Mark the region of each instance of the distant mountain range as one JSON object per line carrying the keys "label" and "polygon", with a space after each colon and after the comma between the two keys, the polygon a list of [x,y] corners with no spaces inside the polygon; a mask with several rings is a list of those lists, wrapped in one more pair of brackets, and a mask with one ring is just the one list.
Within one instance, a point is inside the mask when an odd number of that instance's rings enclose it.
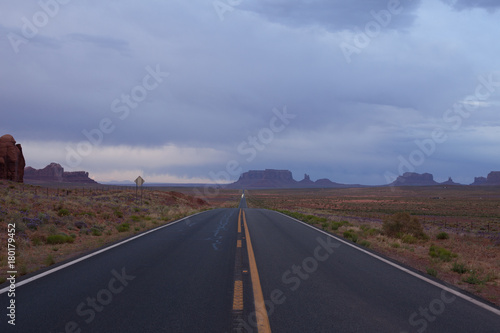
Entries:
{"label": "distant mountain range", "polygon": [[[304,179],[300,181],[296,181],[293,177],[291,171],[287,170],[281,170],[267,169],[265,170],[252,170],[244,173],[240,176],[239,180],[234,183],[227,185],[226,188],[237,189],[258,189],[275,188],[341,188],[368,187],[368,186],[357,184],[343,184],[334,182],[328,179],[321,179],[313,182],[308,174],[304,175]],[[408,172],[399,177],[393,182],[389,184],[380,186],[425,186],[446,185],[450,186],[455,185],[463,185],[455,182],[450,177],[447,182],[439,183],[435,181],[432,174],[427,173],[421,174]],[[476,186],[483,185],[500,185],[500,172],[496,171],[490,173],[487,177],[476,177],[472,185]]]}
{"label": "distant mountain range", "polygon": [[351,185],[335,183],[327,179],[321,179],[314,182],[310,179],[309,175],[305,175],[303,180],[297,182],[293,177],[291,171],[287,170],[281,170],[268,169],[264,170],[254,170],[243,173],[237,182],[226,186],[226,188],[244,189],[257,188],[336,188],[359,187],[363,185]]}
{"label": "distant mountain range", "polygon": [[[291,171],[285,170],[265,169],[267,170],[253,170],[243,173],[237,181],[231,184],[219,186],[231,189],[260,189],[283,188],[291,189],[298,188],[338,188],[371,187],[366,185],[337,183],[327,179],[320,179],[313,182],[309,175],[305,174],[303,179],[299,181],[294,179]],[[65,172],[63,167],[56,163],[52,163],[42,169],[38,170],[28,166],[24,170],[24,178],[25,182],[34,184],[59,182],[60,183],[74,183],[97,184],[94,180],[89,177],[89,173],[84,171],[69,172]],[[428,173],[419,174],[417,173],[407,172],[389,184],[379,186],[434,186],[439,185],[443,186],[464,185],[455,182],[450,178],[445,182],[439,183],[435,181],[432,174]],[[472,186],[500,186],[500,171],[492,171],[485,177],[476,177]],[[151,183],[146,186],[167,186],[174,187],[184,186],[188,187],[205,186],[205,184],[167,184]],[[131,186],[136,185],[130,181],[123,182],[112,182],[106,183],[112,185],[126,185]]]}

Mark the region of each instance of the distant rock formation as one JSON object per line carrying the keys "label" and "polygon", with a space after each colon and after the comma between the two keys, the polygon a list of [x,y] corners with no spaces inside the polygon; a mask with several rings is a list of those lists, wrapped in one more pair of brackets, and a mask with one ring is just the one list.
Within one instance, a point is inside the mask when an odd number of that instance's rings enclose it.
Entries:
{"label": "distant rock formation", "polygon": [[74,172],[64,172],[63,176],[63,180],[64,182],[77,183],[98,183],[89,177],[89,173],[84,171],[76,171]]}
{"label": "distant rock formation", "polygon": [[487,184],[490,185],[500,185],[500,172],[498,171],[493,171],[489,173],[487,177]]}
{"label": "distant rock formation", "polygon": [[315,183],[311,180],[309,175],[307,174],[305,174],[303,180],[299,181],[297,185],[304,188],[310,187],[314,187],[314,185]]}
{"label": "distant rock formation", "polygon": [[491,171],[486,178],[484,177],[476,177],[474,178],[474,182],[470,185],[477,186],[483,186],[483,185],[487,186],[491,186],[500,185],[500,171]]}
{"label": "distant rock formation", "polygon": [[25,159],[22,152],[22,148],[20,144],[17,144],[12,135],[8,134],[0,137],[0,179],[4,179],[8,180],[22,183],[24,178]]}
{"label": "distant rock formation", "polygon": [[321,179],[315,182],[311,180],[309,175],[305,174],[303,180],[299,181],[294,180],[291,171],[284,170],[265,169],[267,170],[253,170],[243,173],[237,182],[227,185],[226,188],[248,189],[257,188],[261,189],[268,188],[334,188],[359,187],[362,185],[350,185],[340,184],[333,182],[328,179]]}
{"label": "distant rock formation", "polygon": [[441,183],[441,185],[461,185],[461,184],[454,182],[451,177],[449,177],[448,181]]}
{"label": "distant rock formation", "polygon": [[42,169],[35,169],[29,166],[25,168],[25,176],[26,180],[34,180],[52,182],[63,182],[63,178],[64,170],[62,166],[56,163],[51,163],[51,164]]}
{"label": "distant rock formation", "polygon": [[346,187],[347,185],[336,183],[331,181],[331,180],[324,178],[325,179],[320,179],[315,182],[315,187],[322,188],[333,188],[342,187]]}
{"label": "distant rock formation", "polygon": [[476,177],[475,176],[474,181],[471,185],[475,186],[486,185],[487,181],[486,177]]}
{"label": "distant rock formation", "polygon": [[286,188],[295,187],[298,182],[293,179],[291,171],[285,170],[281,170],[268,169],[264,170],[253,170],[246,172],[242,174],[237,182],[229,185],[228,188]]}
{"label": "distant rock formation", "polygon": [[[286,189],[305,188],[341,188],[370,187],[357,184],[347,184],[335,183],[328,179],[320,179],[316,181],[312,181],[309,175],[305,173],[303,181],[296,181],[293,177],[291,171],[283,170],[265,169],[267,170],[253,170],[243,173],[237,182],[225,186],[226,188],[237,189],[264,189],[281,188]],[[446,182],[439,183],[435,181],[433,175],[429,173],[425,173],[421,174],[412,172],[408,172],[400,176],[393,182],[384,186],[460,186],[463,184],[456,183],[450,176]],[[491,171],[486,178],[484,177],[476,177],[473,185],[483,185],[500,186],[500,171]]]}
{"label": "distant rock formation", "polygon": [[24,171],[24,175],[26,182],[38,183],[43,182],[52,182],[73,183],[77,183],[96,184],[96,182],[89,177],[89,173],[84,171],[69,172],[65,172],[63,167],[59,164],[55,163],[51,163],[51,164],[42,169],[35,169],[31,167],[26,167]]}
{"label": "distant rock formation", "polygon": [[430,186],[437,185],[440,183],[435,182],[432,174],[426,173],[422,174],[407,172],[397,178],[393,183],[389,184],[389,186]]}

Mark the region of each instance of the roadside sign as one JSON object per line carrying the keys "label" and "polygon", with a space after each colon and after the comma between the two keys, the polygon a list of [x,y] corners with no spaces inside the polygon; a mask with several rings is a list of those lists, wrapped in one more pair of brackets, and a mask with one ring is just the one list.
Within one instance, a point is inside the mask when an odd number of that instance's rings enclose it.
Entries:
{"label": "roadside sign", "polygon": [[144,183],[145,182],[143,178],[140,175],[135,181],[135,182],[137,185],[137,186],[141,187]]}
{"label": "roadside sign", "polygon": [[143,192],[142,185],[143,185],[145,181],[144,180],[140,175],[135,181],[136,185],[136,200],[137,202],[138,192],[137,190],[140,186],[141,188],[141,207],[142,205],[142,198]]}

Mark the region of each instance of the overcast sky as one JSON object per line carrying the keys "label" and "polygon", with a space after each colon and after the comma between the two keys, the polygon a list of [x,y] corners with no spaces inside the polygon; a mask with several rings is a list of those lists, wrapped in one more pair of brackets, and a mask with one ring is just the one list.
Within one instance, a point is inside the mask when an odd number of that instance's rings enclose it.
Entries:
{"label": "overcast sky", "polygon": [[500,2],[491,0],[258,0],[140,0],[29,0],[0,2],[0,135],[11,134],[22,144],[27,165],[40,169],[53,161],[62,164],[67,171],[86,170],[96,181],[133,180],[140,174],[147,182],[211,182],[237,179],[242,171],[270,168],[291,170],[298,181],[308,172],[313,180],[325,178],[344,183],[387,184],[404,171],[431,172],[438,182],[450,178],[466,184],[499,168],[500,118]]}

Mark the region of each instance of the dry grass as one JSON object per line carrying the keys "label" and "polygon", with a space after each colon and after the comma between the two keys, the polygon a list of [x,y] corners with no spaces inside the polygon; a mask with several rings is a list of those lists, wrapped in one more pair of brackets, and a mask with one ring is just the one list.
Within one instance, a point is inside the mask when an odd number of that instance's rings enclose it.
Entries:
{"label": "dry grass", "polygon": [[212,208],[236,206],[240,195],[239,191],[222,191],[208,201],[193,196],[193,189],[177,189],[173,191],[166,189],[148,189],[143,192],[142,204],[136,200],[136,193],[134,189],[124,189],[119,187],[77,188],[40,187],[3,181],[0,181],[0,283],[5,282],[8,261],[7,254],[7,225],[15,222],[16,268],[19,275],[24,275],[127,237],[156,227],[195,213]]}
{"label": "dry grass", "polygon": [[[250,191],[247,197],[251,207],[262,207],[271,209],[291,211],[311,223],[323,229],[349,239],[386,255],[426,273],[431,273],[441,279],[478,295],[500,306],[500,213],[500,187],[403,187],[401,188],[378,188],[295,190],[260,190]],[[403,212],[408,213],[421,224],[427,237],[415,237],[411,234],[401,234],[390,236],[383,230],[383,221]],[[313,215],[323,219],[319,223],[306,215]],[[432,244],[439,254],[431,256],[430,251]],[[442,236],[445,231],[449,238]]]}

